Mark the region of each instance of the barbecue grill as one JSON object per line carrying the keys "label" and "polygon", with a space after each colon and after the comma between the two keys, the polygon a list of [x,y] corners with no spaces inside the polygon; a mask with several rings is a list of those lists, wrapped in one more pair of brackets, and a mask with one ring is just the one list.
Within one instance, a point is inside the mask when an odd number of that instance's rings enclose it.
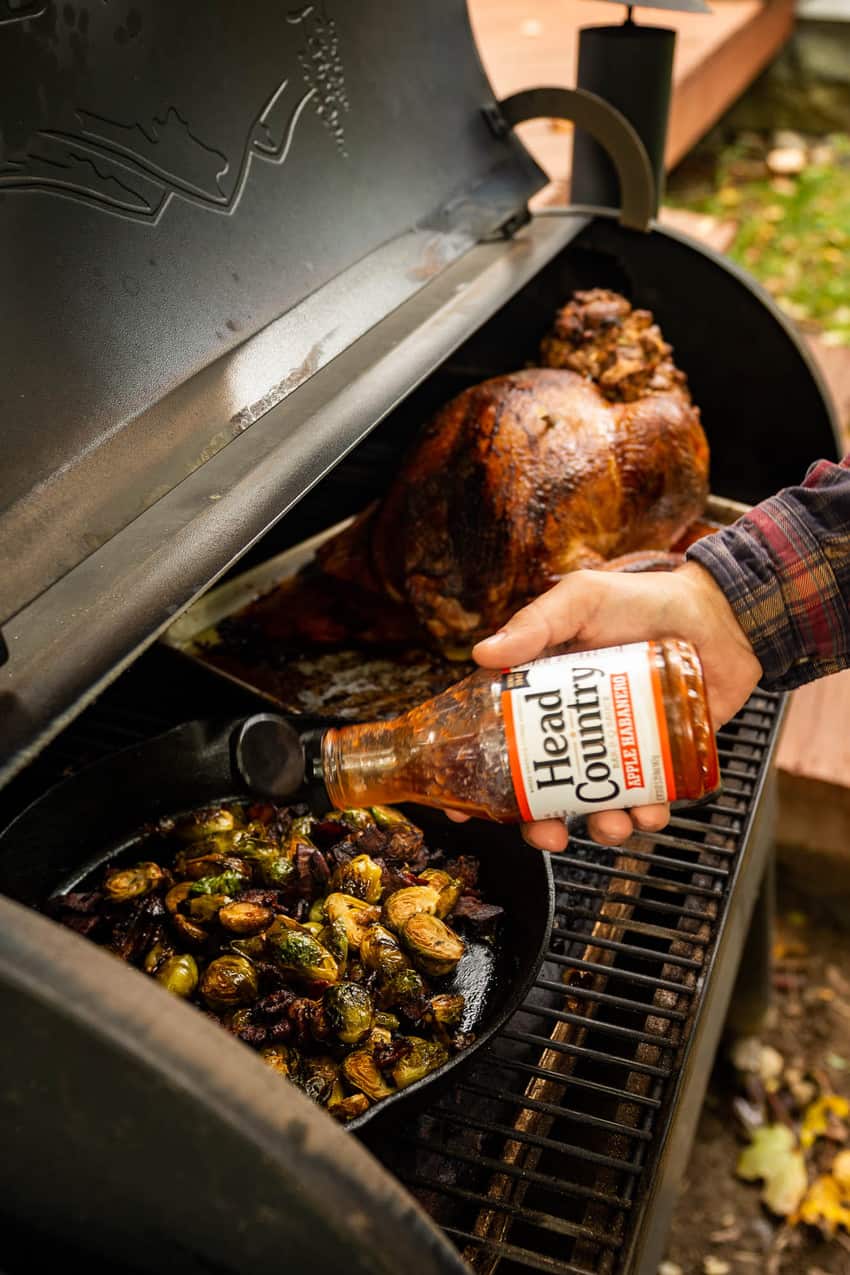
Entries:
{"label": "barbecue grill", "polygon": [[[173,620],[229,570],[265,560],[357,510],[384,487],[423,416],[458,389],[529,358],[552,312],[576,287],[612,287],[653,310],[704,413],[715,493],[749,503],[798,478],[813,457],[837,451],[833,411],[807,354],[773,304],[744,274],[683,236],[653,226],[650,165],[634,131],[598,99],[548,90],[497,103],[477,61],[462,0],[396,5],[180,5],[141,1],[128,12],[32,4],[0,7],[0,60],[9,90],[0,106],[0,214],[4,228],[5,439],[0,620],[8,658],[0,673],[4,824],[66,775],[188,719],[252,711],[257,702],[153,644]],[[190,1009],[18,901],[27,891],[6,871],[0,905],[0,986],[7,1029],[0,1055],[0,1104],[9,1147],[1,1172],[7,1271],[75,1253],[93,1270],[268,1271],[285,1256],[292,1270],[551,1272],[560,1275],[654,1272],[729,1002],[744,1015],[752,989],[732,990],[768,864],[774,811],[770,764],[782,716],[781,698],[761,691],[720,735],[723,794],[618,851],[594,846],[577,826],[567,854],[553,862],[557,901],[550,949],[525,1005],[455,1084],[412,1119],[350,1136]],[[528,217],[527,200],[546,180],[511,131],[522,117],[571,113],[610,150],[622,179],[622,213],[574,207]],[[487,831],[474,826],[469,839],[483,854]],[[14,856],[13,826],[0,852]]]}

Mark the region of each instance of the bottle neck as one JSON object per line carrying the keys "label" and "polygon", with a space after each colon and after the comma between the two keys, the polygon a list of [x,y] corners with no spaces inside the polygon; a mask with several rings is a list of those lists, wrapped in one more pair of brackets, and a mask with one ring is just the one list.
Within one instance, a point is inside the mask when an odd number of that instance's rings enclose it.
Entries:
{"label": "bottle neck", "polygon": [[321,748],[321,763],[322,777],[329,799],[335,808],[344,809],[399,802],[410,798],[402,777],[395,736],[391,723],[372,723],[365,726],[331,728],[323,736]]}

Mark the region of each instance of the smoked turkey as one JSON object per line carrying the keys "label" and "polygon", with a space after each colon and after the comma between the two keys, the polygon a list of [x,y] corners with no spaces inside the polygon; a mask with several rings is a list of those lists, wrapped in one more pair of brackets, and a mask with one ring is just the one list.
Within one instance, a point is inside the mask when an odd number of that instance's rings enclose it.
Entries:
{"label": "smoked turkey", "polygon": [[644,553],[669,550],[702,513],[708,493],[708,445],[683,375],[673,364],[671,350],[648,311],[633,308],[621,295],[599,289],[574,294],[541,344],[540,366],[500,376],[467,389],[440,410],[423,431],[384,498],[319,551],[320,570],[409,610],[447,655],[465,655],[476,640],[496,630],[515,610],[566,573],[584,566],[642,566]]}

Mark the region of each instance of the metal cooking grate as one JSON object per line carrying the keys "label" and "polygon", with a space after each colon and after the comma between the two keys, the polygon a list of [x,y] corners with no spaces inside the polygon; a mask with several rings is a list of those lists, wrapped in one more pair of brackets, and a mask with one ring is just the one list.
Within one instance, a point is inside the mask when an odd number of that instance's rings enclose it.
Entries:
{"label": "metal cooking grate", "polygon": [[643,1201],[669,1130],[676,1080],[703,1006],[707,968],[733,895],[781,715],[781,697],[760,691],[719,736],[724,791],[715,801],[674,817],[664,834],[637,834],[620,851],[597,846],[576,830],[567,853],[554,859],[556,910],[552,946],[529,1000],[458,1084],[411,1127],[383,1133],[369,1144],[443,1227],[476,1271],[506,1274],[530,1270],[559,1275],[614,1275],[629,1268]]}

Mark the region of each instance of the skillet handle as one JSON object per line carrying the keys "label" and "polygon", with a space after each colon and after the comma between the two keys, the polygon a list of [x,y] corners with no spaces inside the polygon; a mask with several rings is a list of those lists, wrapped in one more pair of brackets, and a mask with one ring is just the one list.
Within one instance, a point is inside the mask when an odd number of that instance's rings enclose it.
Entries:
{"label": "skillet handle", "polygon": [[275,801],[288,800],[300,792],[306,792],[311,805],[330,808],[316,764],[322,734],[321,730],[297,730],[289,720],[276,714],[260,713],[239,722],[230,732],[230,758],[233,777],[253,794]]}

